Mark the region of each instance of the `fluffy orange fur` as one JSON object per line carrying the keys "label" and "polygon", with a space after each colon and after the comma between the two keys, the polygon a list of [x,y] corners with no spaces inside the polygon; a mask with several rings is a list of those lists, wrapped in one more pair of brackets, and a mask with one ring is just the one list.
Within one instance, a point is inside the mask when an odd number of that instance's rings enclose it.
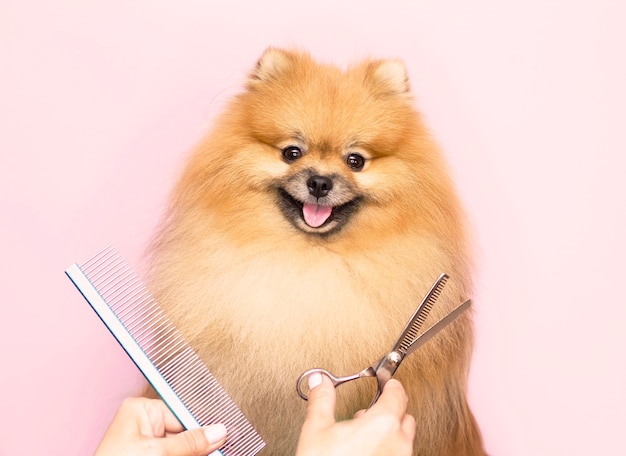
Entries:
{"label": "fluffy orange fur", "polygon": [[[337,374],[355,373],[371,363],[387,351],[435,278],[443,271],[451,277],[426,323],[426,327],[472,295],[471,265],[462,212],[440,154],[413,107],[404,64],[395,60],[369,60],[342,70],[334,66],[316,63],[305,53],[269,48],[262,56],[242,92],[231,101],[208,136],[197,146],[172,194],[169,211],[152,245],[149,286],[168,314],[269,445],[261,454],[292,455],[307,405],[294,392],[298,374],[311,367],[324,367]],[[466,401],[466,380],[472,345],[471,316],[467,313],[404,361],[396,374],[410,397],[409,411],[418,423],[415,455],[455,456],[483,454],[480,435]],[[325,175],[334,180],[337,202],[356,200],[355,209],[342,221],[331,220],[317,229],[294,216],[291,220],[282,209],[281,190],[305,186],[302,175]],[[338,416],[347,417],[368,405],[372,394],[348,383],[339,388]],[[345,157],[354,152],[366,159],[362,169],[349,169]],[[295,160],[285,160],[281,151],[293,146],[302,154]]]}

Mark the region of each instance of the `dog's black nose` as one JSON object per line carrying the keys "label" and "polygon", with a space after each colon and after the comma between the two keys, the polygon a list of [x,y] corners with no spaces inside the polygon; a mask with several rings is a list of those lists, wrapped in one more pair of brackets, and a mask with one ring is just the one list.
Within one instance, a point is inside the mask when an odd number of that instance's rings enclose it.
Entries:
{"label": "dog's black nose", "polygon": [[324,176],[314,175],[308,179],[307,184],[308,189],[310,194],[315,197],[320,198],[325,196],[329,193],[333,186],[332,180]]}

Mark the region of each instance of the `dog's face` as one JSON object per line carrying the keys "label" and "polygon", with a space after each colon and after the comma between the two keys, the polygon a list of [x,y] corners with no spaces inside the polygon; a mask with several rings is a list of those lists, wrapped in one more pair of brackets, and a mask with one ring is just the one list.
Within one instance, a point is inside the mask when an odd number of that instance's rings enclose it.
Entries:
{"label": "dog's face", "polygon": [[278,146],[282,160],[289,165],[284,176],[276,180],[275,186],[277,203],[282,213],[293,226],[307,233],[324,235],[339,231],[357,211],[367,193],[359,183],[357,177],[349,174],[361,172],[365,168],[367,153],[352,147],[331,151],[324,157],[317,148],[311,145],[301,136],[286,141]]}
{"label": "dog's face", "polygon": [[408,163],[416,160],[413,148],[403,147],[408,138],[414,139],[416,132],[416,115],[412,108],[404,65],[397,61],[369,61],[344,71],[333,66],[316,64],[306,55],[270,49],[263,55],[250,79],[246,92],[238,97],[234,105],[238,128],[248,141],[242,152],[234,161],[241,163],[254,161],[254,165],[243,170],[245,182],[250,188],[267,193],[286,220],[300,231],[312,235],[326,236],[340,231],[365,211],[395,203],[397,196],[403,193],[403,187],[414,183]]}

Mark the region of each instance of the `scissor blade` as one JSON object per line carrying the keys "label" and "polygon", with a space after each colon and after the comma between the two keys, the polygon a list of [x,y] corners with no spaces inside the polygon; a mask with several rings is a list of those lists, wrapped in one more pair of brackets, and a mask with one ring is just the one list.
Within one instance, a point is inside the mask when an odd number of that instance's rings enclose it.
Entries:
{"label": "scissor blade", "polygon": [[406,354],[409,347],[418,337],[419,332],[429,313],[433,307],[449,277],[443,272],[437,279],[420,304],[408,322],[393,348],[392,351],[396,351]]}
{"label": "scissor blade", "polygon": [[406,355],[410,354],[427,342],[470,307],[472,300],[468,300],[457,307],[444,317],[430,327],[409,345],[406,351]]}

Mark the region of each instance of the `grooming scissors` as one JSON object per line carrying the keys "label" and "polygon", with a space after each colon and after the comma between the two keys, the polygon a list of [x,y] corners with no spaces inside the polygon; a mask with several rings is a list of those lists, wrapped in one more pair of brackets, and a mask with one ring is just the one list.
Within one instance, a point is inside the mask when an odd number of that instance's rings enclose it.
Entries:
{"label": "grooming scissors", "polygon": [[419,334],[421,328],[428,315],[449,277],[444,272],[437,279],[407,323],[400,336],[389,352],[384,355],[376,362],[356,374],[338,377],[324,369],[316,368],[308,370],[301,374],[296,383],[296,389],[299,396],[304,400],[308,400],[308,393],[303,389],[309,376],[315,373],[321,373],[330,378],[334,387],[360,378],[373,377],[377,378],[377,390],[374,398],[371,403],[370,407],[377,401],[386,383],[394,374],[404,358],[412,353],[428,341],[446,326],[453,321],[471,305],[471,300],[467,300],[438,321],[425,331]]}

